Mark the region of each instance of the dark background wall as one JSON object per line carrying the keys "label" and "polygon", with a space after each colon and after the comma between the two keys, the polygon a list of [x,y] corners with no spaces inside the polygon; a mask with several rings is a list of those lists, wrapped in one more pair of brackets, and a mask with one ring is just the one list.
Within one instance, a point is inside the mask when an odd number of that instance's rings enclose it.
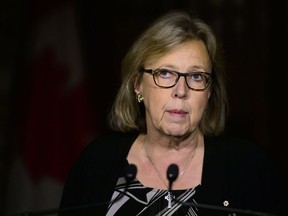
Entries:
{"label": "dark background wall", "polygon": [[[288,142],[286,133],[288,128],[287,123],[288,82],[287,53],[287,3],[269,0],[216,0],[212,1],[190,0],[149,0],[137,1],[133,0],[111,1],[80,1],[74,1],[78,31],[81,46],[80,55],[83,62],[83,80],[88,92],[89,102],[92,112],[90,116],[96,134],[107,131],[106,118],[120,82],[120,66],[122,58],[132,43],[144,28],[156,17],[167,10],[181,8],[192,11],[210,24],[224,45],[227,72],[228,76],[228,90],[230,105],[230,113],[227,124],[227,133],[252,140],[265,147],[288,182]],[[18,101],[26,101],[19,92],[19,82],[30,75],[23,69],[31,43],[30,39],[33,29],[32,23],[37,21],[37,17],[52,11],[67,0],[56,1],[13,0],[0,3],[1,20],[0,39],[1,44],[0,55],[0,82],[1,92],[0,109],[1,113],[0,134],[0,215],[4,208],[5,194],[9,193],[5,188],[9,181],[8,176],[13,159],[13,153],[15,146],[15,137],[16,129],[15,120],[19,114],[19,110],[25,114],[25,110],[18,107]]]}

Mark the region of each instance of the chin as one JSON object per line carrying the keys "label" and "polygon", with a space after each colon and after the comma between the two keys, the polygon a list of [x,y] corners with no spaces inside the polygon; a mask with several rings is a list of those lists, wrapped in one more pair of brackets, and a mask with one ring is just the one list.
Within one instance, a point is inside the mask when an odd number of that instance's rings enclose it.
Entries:
{"label": "chin", "polygon": [[174,130],[168,130],[166,134],[172,136],[176,137],[180,137],[187,136],[188,132],[189,133],[186,129],[185,131],[181,130],[177,130],[173,129]]}

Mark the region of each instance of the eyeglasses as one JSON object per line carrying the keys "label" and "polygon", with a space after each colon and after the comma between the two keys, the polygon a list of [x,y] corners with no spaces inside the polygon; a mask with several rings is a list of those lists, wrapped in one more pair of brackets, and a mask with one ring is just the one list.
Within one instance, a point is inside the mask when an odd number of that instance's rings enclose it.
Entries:
{"label": "eyeglasses", "polygon": [[196,91],[202,91],[206,89],[209,85],[211,81],[211,73],[205,72],[196,72],[182,73],[168,69],[163,69],[159,68],[161,69],[142,69],[142,72],[145,72],[150,74],[153,75],[153,79],[155,84],[160,87],[165,88],[170,88],[176,85],[180,77],[183,76],[188,87],[193,90]]}

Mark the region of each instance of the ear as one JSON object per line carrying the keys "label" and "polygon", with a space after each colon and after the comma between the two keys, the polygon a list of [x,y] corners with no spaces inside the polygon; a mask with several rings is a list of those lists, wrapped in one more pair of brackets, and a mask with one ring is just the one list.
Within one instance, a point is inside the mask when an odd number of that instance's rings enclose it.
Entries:
{"label": "ear", "polygon": [[211,90],[209,90],[208,97],[209,100],[211,94]]}
{"label": "ear", "polygon": [[134,81],[134,90],[137,95],[138,92],[139,94],[141,90],[140,87],[141,89],[142,80],[142,76],[138,75],[139,76],[135,76]]}

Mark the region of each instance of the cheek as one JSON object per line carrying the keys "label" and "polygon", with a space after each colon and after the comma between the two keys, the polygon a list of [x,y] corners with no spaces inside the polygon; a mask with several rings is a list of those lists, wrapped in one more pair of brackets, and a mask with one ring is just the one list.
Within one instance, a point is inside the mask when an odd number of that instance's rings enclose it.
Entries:
{"label": "cheek", "polygon": [[146,102],[145,105],[151,109],[158,109],[163,106],[163,105],[166,101],[167,100],[167,96],[164,95],[166,94],[160,93],[162,94],[155,92],[151,91],[147,94],[145,94],[144,101]]}
{"label": "cheek", "polygon": [[206,107],[208,103],[209,98],[209,94],[208,93],[204,95],[197,95],[197,97],[195,96],[190,103],[190,107],[192,111],[192,116],[194,116],[193,112],[194,113],[197,113],[198,117],[201,118],[203,114],[206,109]]}
{"label": "cheek", "polygon": [[145,93],[144,98],[144,103],[146,108],[147,114],[154,117],[161,116],[163,112],[164,109],[165,111],[165,106],[167,102],[168,95],[164,94],[166,93],[162,91],[158,91],[158,89],[151,89],[150,91]]}

